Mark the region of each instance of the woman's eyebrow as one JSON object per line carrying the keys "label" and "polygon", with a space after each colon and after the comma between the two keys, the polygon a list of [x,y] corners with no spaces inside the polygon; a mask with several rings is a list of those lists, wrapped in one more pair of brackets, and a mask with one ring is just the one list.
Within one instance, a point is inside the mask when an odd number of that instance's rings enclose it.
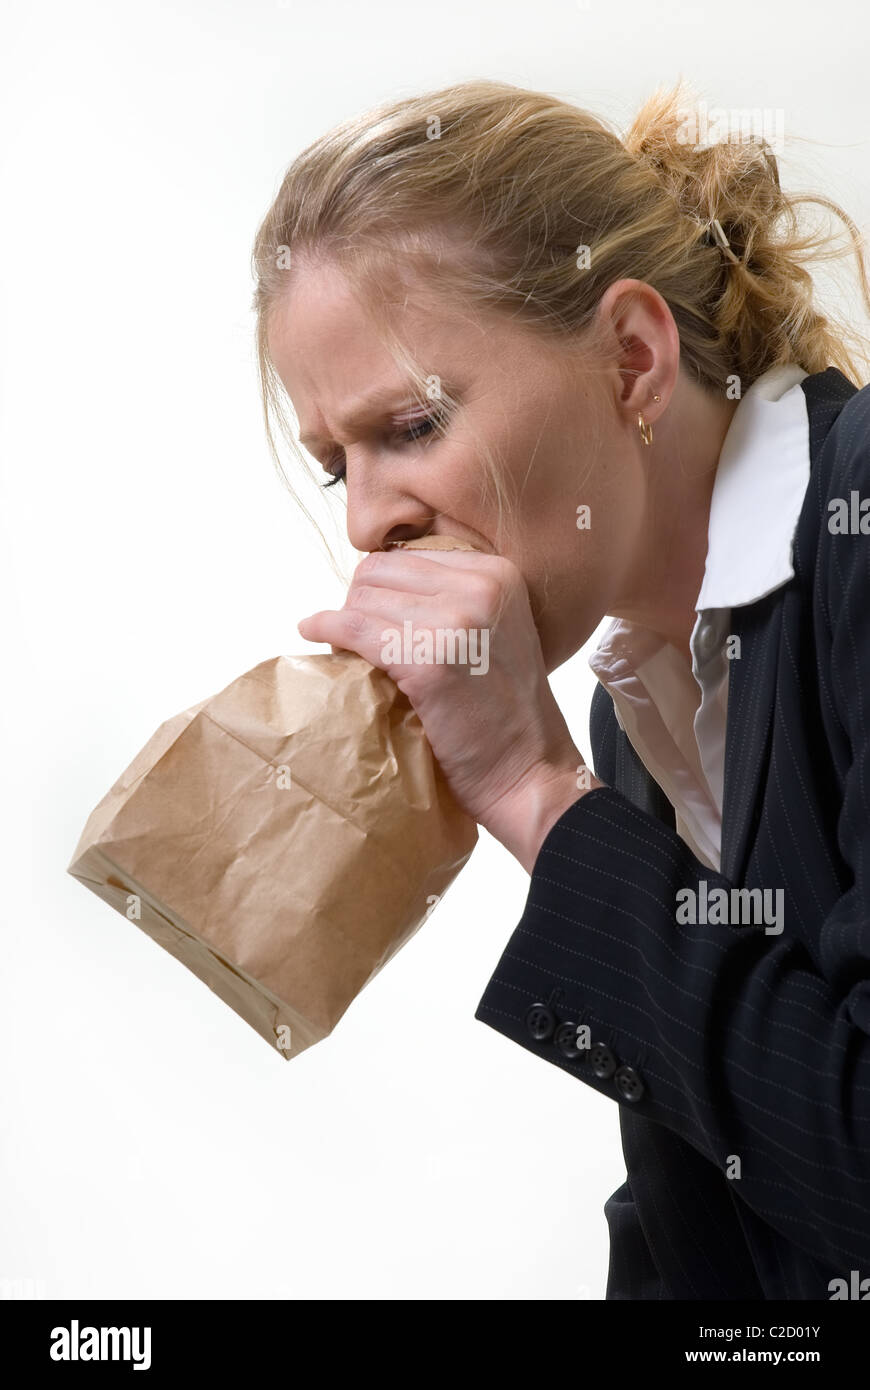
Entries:
{"label": "woman's eyebrow", "polygon": [[[357,398],[350,409],[339,423],[345,432],[349,432],[386,409],[391,408],[395,410],[402,408],[413,400],[413,404],[418,404],[417,398],[410,395],[409,390],[395,387],[389,388],[381,387]],[[299,442],[308,448],[319,446],[332,442],[312,432],[305,431],[299,434]]]}

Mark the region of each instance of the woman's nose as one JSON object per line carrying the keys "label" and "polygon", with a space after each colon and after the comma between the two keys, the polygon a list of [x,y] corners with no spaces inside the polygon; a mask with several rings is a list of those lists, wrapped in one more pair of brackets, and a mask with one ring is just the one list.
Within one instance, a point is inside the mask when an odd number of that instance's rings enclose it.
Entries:
{"label": "woman's nose", "polygon": [[392,524],[375,520],[369,523],[355,524],[348,513],[347,535],[351,545],[358,551],[366,553],[387,548],[394,542],[419,538],[428,534],[432,523],[431,515],[423,518],[418,522],[400,522]]}
{"label": "woman's nose", "polygon": [[428,534],[435,516],[420,498],[409,497],[407,493],[394,493],[392,497],[380,486],[367,486],[364,472],[348,461],[346,484],[347,508],[347,535],[352,546],[358,551],[366,553],[383,549],[392,542],[417,538]]}

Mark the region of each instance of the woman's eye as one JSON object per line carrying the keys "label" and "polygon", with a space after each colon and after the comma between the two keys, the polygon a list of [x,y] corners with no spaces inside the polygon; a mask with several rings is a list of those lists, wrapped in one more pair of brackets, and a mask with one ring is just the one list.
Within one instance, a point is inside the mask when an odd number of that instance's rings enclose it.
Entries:
{"label": "woman's eye", "polygon": [[428,434],[437,422],[438,416],[426,416],[412,423],[407,430],[400,434],[399,439],[403,442],[411,442]]}
{"label": "woman's eye", "polygon": [[[437,413],[412,422],[396,436],[398,443],[409,443],[428,436],[443,417]],[[329,469],[332,474],[330,480],[320,485],[325,488],[329,488],[345,480],[346,469],[343,464],[338,466],[335,470]]]}

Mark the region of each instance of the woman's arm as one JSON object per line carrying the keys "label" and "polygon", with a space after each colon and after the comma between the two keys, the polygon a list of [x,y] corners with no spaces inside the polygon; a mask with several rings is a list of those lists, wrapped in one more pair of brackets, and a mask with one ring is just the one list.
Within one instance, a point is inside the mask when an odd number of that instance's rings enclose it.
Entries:
{"label": "woman's arm", "polygon": [[[780,1233],[833,1266],[870,1268],[870,915],[857,885],[841,899],[822,926],[826,974],[814,970],[803,945],[753,926],[680,925],[675,921],[678,890],[733,886],[697,860],[678,835],[609,788],[597,788],[572,805],[549,832],[534,867],[526,908],[476,1009],[475,1017],[596,1089],[679,1134],[726,1174],[739,1158],[738,1195]],[[634,1069],[644,1090],[637,1100],[628,1100],[614,1086],[614,1074],[598,1077],[584,1055],[573,1061],[560,1050],[554,1034],[538,1039],[530,1008],[560,987],[559,1017],[592,1023],[591,1041],[609,1040],[616,1064]],[[852,984],[831,982],[846,971]]]}

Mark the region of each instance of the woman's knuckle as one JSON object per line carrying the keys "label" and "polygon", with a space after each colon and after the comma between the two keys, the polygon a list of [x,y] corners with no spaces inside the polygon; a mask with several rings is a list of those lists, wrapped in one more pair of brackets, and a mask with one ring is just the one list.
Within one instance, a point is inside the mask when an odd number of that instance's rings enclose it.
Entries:
{"label": "woman's knuckle", "polygon": [[355,634],[360,634],[364,633],[368,625],[368,619],[365,613],[356,609],[351,608],[345,610],[345,615],[344,622],[348,631]]}
{"label": "woman's knuckle", "polygon": [[370,586],[358,583],[353,585],[348,595],[347,603],[349,608],[354,609],[369,606],[372,602],[374,590]]}

